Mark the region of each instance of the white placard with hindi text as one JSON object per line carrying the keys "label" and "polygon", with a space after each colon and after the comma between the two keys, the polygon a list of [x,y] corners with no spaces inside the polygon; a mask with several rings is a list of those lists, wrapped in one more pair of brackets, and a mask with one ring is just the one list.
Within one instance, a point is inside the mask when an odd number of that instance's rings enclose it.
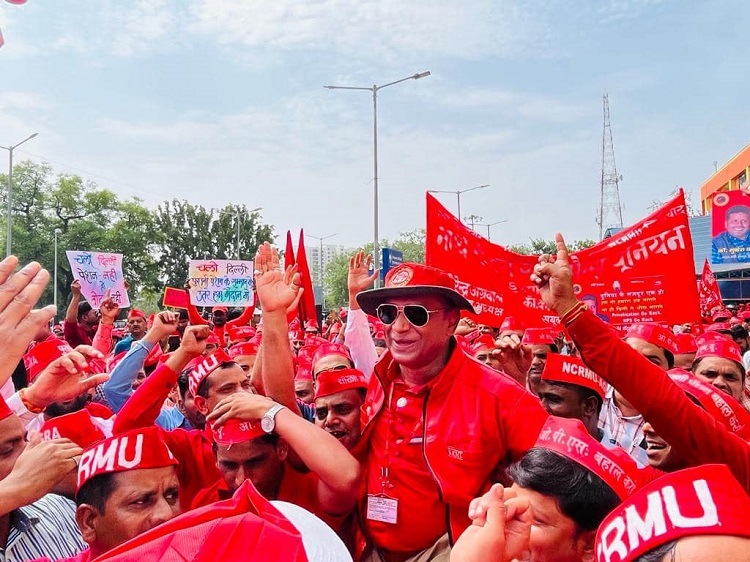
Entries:
{"label": "white placard with hindi text", "polygon": [[122,270],[122,254],[104,252],[66,251],[67,257],[70,264],[73,277],[81,283],[82,296],[97,310],[109,289],[112,300],[122,308],[130,307],[130,303]]}
{"label": "white placard with hindi text", "polygon": [[243,307],[252,306],[254,302],[253,285],[253,262],[237,260],[218,260],[191,260],[189,268],[190,302],[197,306],[236,306]]}

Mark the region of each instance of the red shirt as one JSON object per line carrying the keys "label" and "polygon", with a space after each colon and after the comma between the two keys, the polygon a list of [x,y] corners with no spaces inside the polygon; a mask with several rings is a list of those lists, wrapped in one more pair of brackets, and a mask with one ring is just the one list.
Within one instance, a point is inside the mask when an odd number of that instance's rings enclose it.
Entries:
{"label": "red shirt", "polygon": [[63,323],[63,329],[64,339],[74,348],[80,345],[87,345],[91,346],[93,343],[93,336],[89,335],[83,331],[78,322],[70,322],[66,319]]}
{"label": "red shirt", "polygon": [[[505,374],[499,373],[469,357],[451,340],[452,352],[443,370],[423,388],[393,388],[393,399],[389,400],[392,384],[401,380],[399,367],[387,351],[377,363],[362,411],[363,439],[356,449],[363,463],[366,487],[360,501],[360,518],[370,539],[378,549],[404,553],[427,549],[447,532],[452,544],[469,525],[468,506],[471,500],[487,491],[493,482],[493,471],[503,463],[520,458],[535,442],[548,416],[538,399]],[[368,496],[381,494],[380,471],[389,464],[390,487],[386,492],[390,498],[398,500],[396,525],[366,520]],[[387,430],[393,415],[391,442],[405,436],[410,443],[395,450],[391,444],[389,460],[385,447]],[[423,423],[421,427],[414,429],[420,410]]]}
{"label": "red shirt", "polygon": [[666,372],[646,359],[623,342],[614,330],[590,312],[584,312],[567,329],[587,366],[615,387],[653,427],[656,433],[693,466],[716,463],[728,465],[733,474],[750,494],[750,445],[689,399],[685,393],[670,379]]}

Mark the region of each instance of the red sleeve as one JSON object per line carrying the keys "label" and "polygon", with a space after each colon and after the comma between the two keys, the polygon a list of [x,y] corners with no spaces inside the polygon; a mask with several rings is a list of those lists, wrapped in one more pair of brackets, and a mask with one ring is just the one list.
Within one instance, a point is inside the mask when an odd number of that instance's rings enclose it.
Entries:
{"label": "red sleeve", "polygon": [[727,464],[741,484],[750,492],[750,446],[737,435],[729,431],[709,414],[695,404],[671,381],[666,372],[643,357],[621,340],[616,332],[590,312],[584,312],[567,329],[587,365],[616,388],[644,417],[659,435],[686,459],[693,464],[721,463]]}
{"label": "red sleeve", "polygon": [[117,434],[137,428],[154,425],[156,419],[160,412],[166,398],[177,382],[179,373],[171,370],[166,364],[162,364],[148,377],[128,399],[115,417],[113,434]]}
{"label": "red sleeve", "polygon": [[194,325],[202,325],[207,323],[202,317],[195,306],[190,302],[190,296],[189,291],[186,290],[187,299],[186,306],[188,313],[190,323]]}
{"label": "red sleeve", "polygon": [[245,307],[241,315],[235,319],[228,321],[227,324],[235,326],[243,326],[248,325],[252,318],[254,313],[254,307]]}
{"label": "red sleeve", "polygon": [[512,408],[507,411],[501,427],[504,428],[506,443],[511,457],[514,461],[518,460],[531,448],[535,445],[541,430],[549,416],[537,397],[524,389],[521,396]]}

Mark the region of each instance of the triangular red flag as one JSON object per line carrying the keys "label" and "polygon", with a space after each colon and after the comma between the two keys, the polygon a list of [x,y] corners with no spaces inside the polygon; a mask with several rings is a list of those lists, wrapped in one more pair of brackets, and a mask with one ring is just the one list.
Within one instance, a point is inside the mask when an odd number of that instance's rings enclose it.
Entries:
{"label": "triangular red flag", "polygon": [[285,268],[295,263],[295,258],[292,238],[291,231],[287,231],[286,245],[284,257]]}
{"label": "triangular red flag", "polygon": [[699,284],[699,294],[702,317],[710,317],[714,308],[722,306],[722,299],[716,278],[711,270],[707,259],[705,259],[701,277]]}
{"label": "triangular red flag", "polygon": [[296,258],[301,286],[304,291],[299,303],[300,317],[302,321],[315,320],[317,323],[317,316],[315,306],[315,298],[313,290],[313,285],[307,260],[304,242],[304,231],[302,228],[300,235]]}

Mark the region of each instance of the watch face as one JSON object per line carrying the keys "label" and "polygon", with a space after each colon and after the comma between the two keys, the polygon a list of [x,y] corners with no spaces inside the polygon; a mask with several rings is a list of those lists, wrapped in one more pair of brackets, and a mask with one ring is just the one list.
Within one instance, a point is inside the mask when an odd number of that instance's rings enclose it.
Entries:
{"label": "watch face", "polygon": [[275,426],[274,418],[265,416],[261,420],[261,429],[267,433],[271,433]]}

